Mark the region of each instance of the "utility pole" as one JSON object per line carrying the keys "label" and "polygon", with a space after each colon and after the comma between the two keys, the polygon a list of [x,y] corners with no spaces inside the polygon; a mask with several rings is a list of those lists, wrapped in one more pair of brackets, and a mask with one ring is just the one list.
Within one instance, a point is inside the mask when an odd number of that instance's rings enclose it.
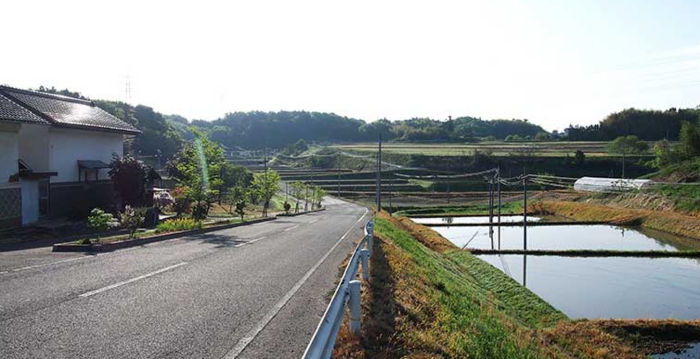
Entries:
{"label": "utility pole", "polygon": [[523,203],[523,225],[524,233],[523,231],[524,245],[524,250],[527,250],[527,178],[523,176],[523,196],[524,194]]}
{"label": "utility pole", "polygon": [[494,199],[495,183],[494,185],[493,179],[489,179],[489,215],[490,213],[489,222],[490,222],[489,229],[489,235],[491,239],[492,247],[493,250],[493,235],[494,231],[492,226],[493,222],[494,211],[493,209],[495,200]]}
{"label": "utility pole", "polygon": [[498,222],[500,226],[501,220],[501,209],[502,205],[501,194],[501,187],[500,170],[500,166],[497,170],[496,175],[498,183],[497,182],[498,200]]}
{"label": "utility pole", "polygon": [[393,187],[392,182],[393,181],[389,180],[389,214],[392,214],[393,210],[392,209],[392,205]]}
{"label": "utility pole", "polygon": [[337,157],[337,172],[338,177],[337,188],[337,197],[340,198],[340,191],[341,171],[341,153],[339,150]]}
{"label": "utility pole", "polygon": [[312,189],[312,201],[311,210],[314,210],[316,204],[315,202],[316,186],[313,186]]}
{"label": "utility pole", "polygon": [[378,149],[377,157],[377,161],[376,188],[376,198],[377,212],[381,212],[381,163],[382,165],[381,155],[382,137],[380,132],[379,136]]}
{"label": "utility pole", "polygon": [[285,181],[285,202],[288,202],[289,188],[289,182],[287,181]]}
{"label": "utility pole", "polygon": [[[449,178],[447,178],[447,204],[450,204],[450,189],[451,179]],[[449,163],[447,165],[448,175],[449,177],[450,169]],[[451,121],[451,115],[450,117],[450,123]]]}
{"label": "utility pole", "polygon": [[[314,178],[313,158],[313,153],[310,158],[311,179],[312,192],[315,191]],[[314,200],[312,197],[312,203],[311,208],[313,211],[314,205]]]}

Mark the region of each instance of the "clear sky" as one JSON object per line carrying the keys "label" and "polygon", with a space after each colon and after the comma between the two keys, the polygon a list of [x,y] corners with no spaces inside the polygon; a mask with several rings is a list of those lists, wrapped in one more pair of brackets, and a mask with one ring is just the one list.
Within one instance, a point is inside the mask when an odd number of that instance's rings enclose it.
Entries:
{"label": "clear sky", "polygon": [[37,1],[25,0],[3,2],[0,83],[18,87],[52,86],[79,91],[92,98],[124,100],[127,76],[131,85],[131,104],[146,104],[163,113],[179,114],[190,119],[212,120],[234,111],[314,110],[330,112],[371,121],[385,117],[392,120],[419,117],[443,118],[467,115],[485,118],[526,118],[551,130],[565,128],[569,123],[592,124],[611,113],[628,107],[663,109],[700,106],[700,0],[683,0],[417,1],[201,1]]}

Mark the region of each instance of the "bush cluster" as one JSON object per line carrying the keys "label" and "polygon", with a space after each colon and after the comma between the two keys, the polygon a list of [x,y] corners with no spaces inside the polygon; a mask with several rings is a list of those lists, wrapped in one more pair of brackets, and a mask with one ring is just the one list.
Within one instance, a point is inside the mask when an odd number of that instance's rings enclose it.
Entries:
{"label": "bush cluster", "polygon": [[189,218],[179,218],[177,219],[168,220],[158,224],[156,229],[156,233],[163,233],[188,230],[197,229],[202,229],[202,222]]}

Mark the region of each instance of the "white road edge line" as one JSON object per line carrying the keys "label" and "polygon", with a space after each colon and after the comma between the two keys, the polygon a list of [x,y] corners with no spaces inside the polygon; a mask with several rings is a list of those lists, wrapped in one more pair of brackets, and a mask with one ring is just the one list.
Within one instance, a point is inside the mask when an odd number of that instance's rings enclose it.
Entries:
{"label": "white road edge line", "polygon": [[315,223],[319,221],[319,219],[314,219],[316,220],[313,220],[307,223],[311,224]]}
{"label": "white road edge line", "polygon": [[64,260],[53,262],[41,264],[12,269],[11,271],[14,272],[36,268],[38,268],[52,265],[69,262],[73,261],[86,259],[90,258],[93,258],[97,255],[91,255],[93,256],[88,256],[72,258]]}
{"label": "white road edge line", "polygon": [[288,231],[292,230],[299,227],[299,225],[298,225],[284,229],[285,232]]}
{"label": "white road edge line", "polygon": [[189,264],[186,262],[182,262],[177,264],[163,268],[153,272],[140,276],[121,282],[116,283],[102,288],[81,294],[78,296],[83,298],[92,296],[103,292],[112,289],[140,280],[162,273],[166,271],[174,269],[184,265]]}
{"label": "white road edge line", "polygon": [[277,302],[273,308],[265,314],[263,318],[242,338],[238,342],[222,359],[233,359],[242,353],[245,349],[265,327],[279,312],[299,289],[326,259],[354,228],[354,226],[364,218],[368,214],[368,209],[365,208],[365,212],[345,233],[321,259],[290,289],[281,300]]}

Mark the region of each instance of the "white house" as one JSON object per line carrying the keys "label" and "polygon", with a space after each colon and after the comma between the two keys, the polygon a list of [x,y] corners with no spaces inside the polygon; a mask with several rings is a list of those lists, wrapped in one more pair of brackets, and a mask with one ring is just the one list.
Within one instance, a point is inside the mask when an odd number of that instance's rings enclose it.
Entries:
{"label": "white house", "polygon": [[102,206],[109,205],[114,199],[113,186],[107,174],[109,163],[114,153],[122,157],[124,137],[136,135],[141,132],[129,124],[109,114],[98,107],[91,101],[0,86],[0,228],[29,224],[46,215],[68,215],[79,207]]}

